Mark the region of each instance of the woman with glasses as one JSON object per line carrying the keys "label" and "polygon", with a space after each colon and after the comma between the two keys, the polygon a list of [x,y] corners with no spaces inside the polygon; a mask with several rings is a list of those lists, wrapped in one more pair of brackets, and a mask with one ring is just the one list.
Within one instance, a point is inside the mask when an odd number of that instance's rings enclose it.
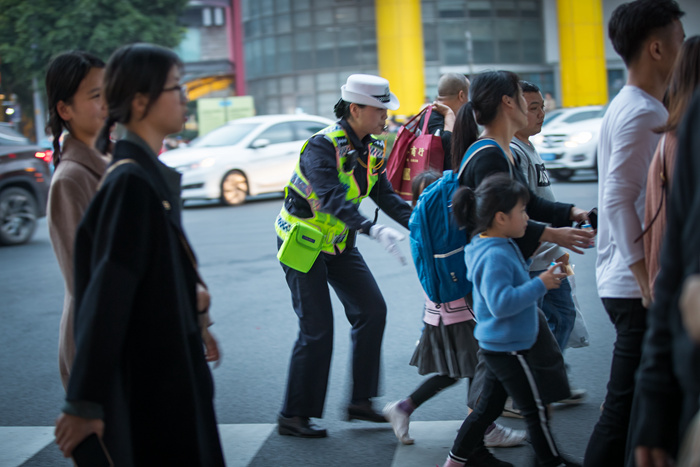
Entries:
{"label": "woman with glasses", "polygon": [[72,455],[75,448],[93,432],[101,438],[116,465],[161,465],[224,466],[213,404],[213,381],[207,362],[219,359],[216,343],[208,333],[208,298],[181,224],[180,175],[159,162],[156,155],[165,136],[179,131],[185,120],[187,99],[181,88],[182,63],[172,51],[148,43],[122,47],[111,56],[105,72],[104,95],[109,113],[97,149],[106,151],[111,126],[117,122],[125,128],[125,136],[114,145],[113,159],[100,188],[86,212],[76,234],[75,263],[75,328],[76,356],[68,385],[66,401],[56,425],[56,441],[66,457]]}

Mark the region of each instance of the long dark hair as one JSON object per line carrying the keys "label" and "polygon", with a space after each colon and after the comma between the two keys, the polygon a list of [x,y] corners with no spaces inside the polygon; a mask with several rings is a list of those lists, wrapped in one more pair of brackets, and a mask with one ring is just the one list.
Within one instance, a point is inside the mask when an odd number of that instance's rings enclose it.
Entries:
{"label": "long dark hair", "polygon": [[700,36],[696,35],[686,40],[683,44],[674,66],[666,96],[668,100],[668,110],[669,116],[665,125],[655,130],[656,132],[661,133],[671,131],[675,131],[682,119],[695,91],[700,86]]}
{"label": "long dark hair", "polygon": [[470,145],[478,139],[479,131],[477,124],[482,125],[487,125],[494,121],[499,112],[503,96],[508,96],[516,99],[520,92],[519,78],[515,73],[508,71],[491,71],[479,74],[473,80],[469,89],[469,102],[460,108],[457,114],[452,139],[452,166],[455,173],[459,170],[462,159]]}
{"label": "long dark hair", "polygon": [[482,232],[491,227],[495,215],[499,212],[509,213],[520,200],[526,205],[529,200],[529,191],[523,184],[511,178],[508,174],[498,173],[486,177],[479,185],[476,190],[466,187],[459,188],[455,193],[452,200],[454,216],[460,226],[465,226],[472,235]]}
{"label": "long dark hair", "polygon": [[108,115],[105,125],[101,131],[98,139],[97,148],[103,152],[107,152],[109,145],[109,134],[114,123],[128,124],[132,117],[131,112],[132,102],[135,96],[140,93],[148,96],[149,101],[142,118],[146,116],[151,106],[158,98],[163,91],[169,73],[173,66],[183,67],[183,63],[173,51],[160,46],[144,43],[138,43],[121,47],[113,53],[108,62],[105,74],[105,84],[104,95],[108,110]]}
{"label": "long dark hair", "polygon": [[56,56],[50,62],[45,81],[49,111],[49,119],[46,127],[53,137],[53,159],[54,167],[58,166],[61,156],[60,137],[64,129],[71,131],[69,124],[60,117],[57,108],[58,104],[62,101],[67,104],[71,104],[74,96],[83,80],[93,68],[103,69],[106,65],[101,59],[89,53],[81,51],[69,51]]}

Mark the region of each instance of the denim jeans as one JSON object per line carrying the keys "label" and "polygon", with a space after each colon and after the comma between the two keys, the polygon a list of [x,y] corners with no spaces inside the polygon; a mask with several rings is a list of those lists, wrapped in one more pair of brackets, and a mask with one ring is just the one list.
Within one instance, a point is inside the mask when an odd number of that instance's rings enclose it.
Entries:
{"label": "denim jeans", "polygon": [[[573,302],[571,286],[567,278],[564,278],[561,282],[560,288],[549,290],[541,300],[537,303],[546,316],[548,325],[554,336],[562,352],[563,352],[573,329],[576,316],[576,310]],[[543,271],[530,271],[530,277],[538,277]]]}
{"label": "denim jeans", "polygon": [[584,467],[615,467],[625,465],[625,451],[628,429],[635,385],[635,374],[640,364],[643,338],[647,327],[646,322],[647,311],[642,305],[641,299],[602,298],[603,304],[616,330],[617,337],[615,341],[608,385],[602,413],[593,431],[586,450],[584,462]]}

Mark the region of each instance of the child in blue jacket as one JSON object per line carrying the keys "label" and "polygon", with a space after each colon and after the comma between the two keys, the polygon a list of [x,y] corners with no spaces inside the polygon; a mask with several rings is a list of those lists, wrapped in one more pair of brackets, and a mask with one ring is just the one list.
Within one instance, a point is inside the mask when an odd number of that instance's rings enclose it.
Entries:
{"label": "child in blue jacket", "polygon": [[[536,340],[538,330],[537,301],[550,289],[559,287],[559,283],[566,275],[560,272],[561,263],[553,266],[538,277],[530,279],[528,264],[512,239],[524,236],[528,218],[526,210],[529,195],[526,187],[505,174],[496,174],[484,179],[475,192],[468,188],[461,188],[455,195],[453,202],[455,215],[460,224],[470,227],[477,233],[465,250],[468,278],[474,285],[472,293],[477,322],[474,333],[479,343],[487,369],[486,380],[478,403],[461,427],[444,467],[460,467],[465,465],[476,465],[470,457],[483,451],[483,436],[486,429],[502,412],[506,398],[510,395],[520,409],[526,421],[529,436],[540,467],[577,465],[563,459],[557,448],[549,428],[547,412],[527,355]],[[511,465],[501,461],[502,466]]]}

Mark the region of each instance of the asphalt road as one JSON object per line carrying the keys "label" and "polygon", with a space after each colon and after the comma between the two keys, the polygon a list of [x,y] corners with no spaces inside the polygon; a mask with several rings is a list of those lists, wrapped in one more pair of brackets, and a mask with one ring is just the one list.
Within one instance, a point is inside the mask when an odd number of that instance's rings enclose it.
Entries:
{"label": "asphalt road", "polygon": [[[325,465],[366,466],[413,465],[404,460],[408,447],[399,448],[389,426],[343,421],[349,386],[349,327],[335,295],[335,345],[324,419],[319,422],[330,430],[326,440],[302,440],[278,436],[272,428],[281,405],[290,353],[298,331],[289,293],[276,254],[273,221],[282,203],[279,197],[252,201],[236,208],[205,204],[184,209],[184,224],[212,294],[213,333],[220,339],[224,361],[213,372],[216,384],[216,408],[220,425],[231,426],[226,442],[231,452],[246,449],[252,452],[241,465]],[[16,427],[52,427],[64,395],[57,370],[57,335],[63,299],[63,283],[48,238],[46,223],[43,219],[34,238],[28,245],[0,248],[0,320],[0,439]],[[588,389],[588,398],[580,405],[555,409],[553,427],[561,450],[580,460],[601,405],[607,381],[614,333],[595,290],[595,250],[588,250],[584,256],[572,255],[576,267],[577,295],[591,335],[591,346],[566,352],[574,386]],[[423,380],[408,363],[422,327],[422,293],[413,266],[402,267],[379,245],[364,236],[357,243],[379,284],[389,308],[383,347],[382,396],[377,399],[377,408],[407,395]],[[462,383],[448,389],[415,411],[412,421],[435,422],[421,425],[426,433],[436,433],[441,421],[462,420],[466,413],[466,384]],[[594,180],[582,178],[568,183],[553,184],[558,198],[588,209],[596,205],[597,185]],[[69,465],[52,443],[41,444],[22,466]],[[532,448],[526,447],[497,451],[497,455],[518,465],[531,464]],[[436,458],[431,463],[442,462],[452,444],[454,430],[450,428],[444,438],[432,442]],[[367,200],[361,208],[370,218],[374,212],[374,204]],[[522,420],[502,419],[503,423],[523,429]],[[399,227],[381,213],[378,222]],[[250,439],[256,429],[263,430],[257,442]],[[405,255],[411,256],[407,240],[401,246]],[[414,449],[421,449],[420,437]]]}

